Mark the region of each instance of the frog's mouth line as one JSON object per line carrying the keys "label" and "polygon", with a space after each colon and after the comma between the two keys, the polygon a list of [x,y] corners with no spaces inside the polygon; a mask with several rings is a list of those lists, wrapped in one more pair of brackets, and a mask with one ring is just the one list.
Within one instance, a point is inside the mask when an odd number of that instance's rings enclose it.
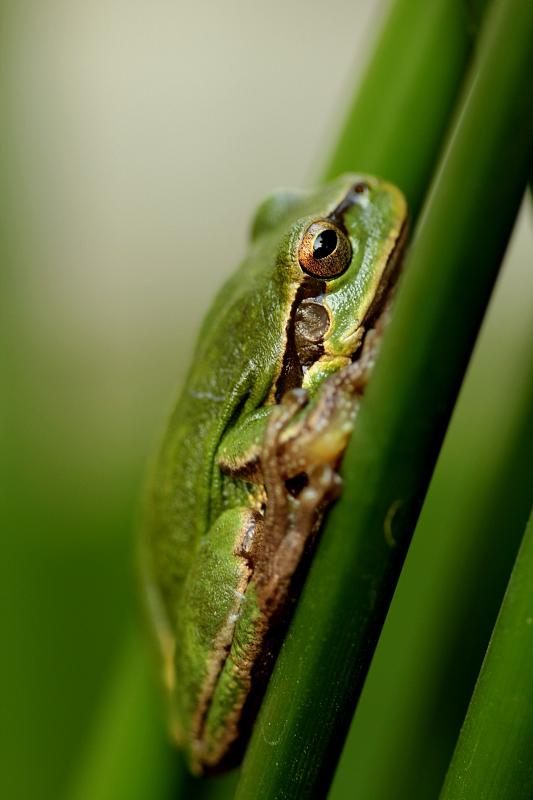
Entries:
{"label": "frog's mouth line", "polygon": [[392,300],[401,270],[409,226],[407,218],[402,225],[393,248],[389,255],[376,292],[369,308],[362,322],[350,336],[355,339],[355,348],[350,357],[352,362],[356,362],[360,358],[366,336],[370,330],[374,330],[380,321],[385,322],[389,314]]}
{"label": "frog's mouth line", "polygon": [[371,327],[381,314],[387,302],[390,298],[392,292],[394,292],[401,269],[409,227],[407,219],[405,220],[401,228],[397,238],[395,244],[388,257],[377,291],[365,317],[364,324],[366,328]]}

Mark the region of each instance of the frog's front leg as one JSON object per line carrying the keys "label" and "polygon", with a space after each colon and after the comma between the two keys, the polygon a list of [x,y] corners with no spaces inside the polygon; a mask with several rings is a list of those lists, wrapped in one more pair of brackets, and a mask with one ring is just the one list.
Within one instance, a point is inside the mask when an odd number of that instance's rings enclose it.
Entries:
{"label": "frog's front leg", "polygon": [[[252,554],[255,582],[257,589],[259,604],[268,615],[273,614],[284,602],[288,595],[291,580],[301,559],[307,541],[319,523],[321,510],[336,497],[340,489],[340,479],[332,467],[327,464],[307,464],[307,471],[301,473],[300,480],[293,483],[288,478],[286,466],[280,457],[283,453],[282,442],[283,433],[294,418],[307,405],[308,397],[306,390],[299,389],[287,394],[280,405],[273,410],[266,429],[260,457],[262,473],[267,500],[264,516],[255,533]],[[306,484],[299,487],[300,482]]]}
{"label": "frog's front leg", "polygon": [[[234,480],[247,480],[256,487],[249,498],[255,509],[254,523],[235,554],[246,559],[251,568],[251,579],[266,620],[283,604],[288,595],[291,579],[299,563],[308,538],[316,530],[322,511],[337,495],[340,489],[340,480],[333,466],[339,457],[338,447],[333,454],[330,445],[326,459],[307,460],[309,436],[304,434],[304,455],[297,453],[298,432],[306,434],[308,429],[305,420],[312,414],[311,425],[317,413],[322,416],[325,424],[317,431],[318,437],[332,437],[329,429],[338,423],[337,415],[330,414],[335,403],[329,396],[330,392],[321,393],[329,412],[321,401],[309,403],[308,391],[297,389],[286,394],[281,403],[265,407],[244,420],[224,438],[217,459],[220,469]],[[289,431],[289,439],[284,441]]]}
{"label": "frog's front leg", "polygon": [[262,446],[260,460],[267,501],[264,517],[254,536],[252,560],[260,605],[272,613],[287,597],[292,577],[300,561],[308,539],[315,533],[328,506],[339,494],[342,485],[337,470],[350,436],[361,396],[367,384],[375,359],[379,342],[379,336],[371,331],[359,360],[345,367],[325,381],[317,395],[310,400],[305,390],[297,389],[288,393],[270,415]]}

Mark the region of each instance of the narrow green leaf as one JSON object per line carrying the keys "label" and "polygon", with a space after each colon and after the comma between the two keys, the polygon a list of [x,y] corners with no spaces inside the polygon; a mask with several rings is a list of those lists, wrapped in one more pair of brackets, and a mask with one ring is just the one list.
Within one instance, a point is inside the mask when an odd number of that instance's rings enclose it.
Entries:
{"label": "narrow green leaf", "polygon": [[478,15],[488,0],[482,0],[475,16],[470,4],[462,0],[397,0],[393,4],[351,107],[325,172],[326,179],[352,169],[380,175],[400,186],[407,196],[412,217],[418,212],[446,132],[471,52]]}
{"label": "narrow green leaf", "polygon": [[533,797],[533,524],[532,513],[485,659],[480,674],[441,796],[441,800],[469,800],[473,798],[527,800]]}
{"label": "narrow green leaf", "polygon": [[244,763],[237,796],[243,798],[312,797],[328,786],[431,473],[446,426],[522,196],[531,164],[533,127],[533,4],[520,0],[497,0],[492,7],[481,36],[474,68],[466,86],[453,132],[414,242],[392,320],[347,453],[343,502],[338,504],[329,517],[292,624],[281,651]]}
{"label": "narrow green leaf", "polygon": [[[330,800],[354,796],[372,800],[425,800],[438,797],[517,553],[533,495],[531,444],[533,440],[533,274],[523,259],[531,245],[523,226],[513,243],[501,275],[454,413],[416,530],[371,665],[330,792]],[[529,208],[524,208],[520,219],[527,228]]]}

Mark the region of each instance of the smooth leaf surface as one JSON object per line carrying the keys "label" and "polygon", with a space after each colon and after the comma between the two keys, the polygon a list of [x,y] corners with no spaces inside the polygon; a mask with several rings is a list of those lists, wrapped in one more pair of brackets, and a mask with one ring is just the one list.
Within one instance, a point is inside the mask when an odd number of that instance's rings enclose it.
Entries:
{"label": "smooth leaf surface", "polygon": [[414,526],[451,410],[510,234],[531,165],[533,125],[532,49],[533,7],[518,0],[498,0],[491,9],[443,161],[419,225],[392,320],[348,450],[345,465],[345,499],[330,515],[291,627],[280,653],[243,767],[237,797],[308,797],[326,790],[375,644],[410,535]]}
{"label": "smooth leaf surface", "polygon": [[476,687],[440,800],[469,800],[473,798],[527,800],[533,796],[533,667],[533,517],[532,513]]}

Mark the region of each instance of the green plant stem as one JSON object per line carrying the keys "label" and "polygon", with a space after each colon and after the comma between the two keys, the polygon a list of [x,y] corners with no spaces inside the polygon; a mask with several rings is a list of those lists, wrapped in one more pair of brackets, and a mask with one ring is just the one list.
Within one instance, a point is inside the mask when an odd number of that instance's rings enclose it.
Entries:
{"label": "green plant stem", "polygon": [[333,509],[320,542],[292,624],[281,651],[244,761],[237,798],[310,797],[327,790],[418,513],[454,402],[524,190],[531,163],[533,127],[533,4],[520,0],[498,0],[492,6],[482,33],[474,68],[467,83],[452,134],[414,242],[392,320],[345,458],[343,501]]}
{"label": "green plant stem", "polygon": [[[439,794],[522,536],[533,495],[531,448],[533,435],[533,277],[519,259],[520,244],[517,240],[493,300],[460,396],[372,663],[329,794],[330,800],[341,800],[353,796],[371,800],[427,800]],[[517,298],[517,286],[523,285],[523,293]],[[515,308],[514,319],[510,319],[510,306]]]}
{"label": "green plant stem", "polygon": [[532,513],[470,705],[441,796],[441,800],[466,800],[471,798],[529,800],[533,795],[533,525]]}
{"label": "green plant stem", "polygon": [[[358,170],[381,175],[401,187],[407,197],[412,218],[418,213],[447,130],[471,51],[477,20],[469,4],[461,0],[396,0],[391,9],[346,119],[324,175],[327,180],[345,171]],[[487,0],[478,3],[480,13]]]}

